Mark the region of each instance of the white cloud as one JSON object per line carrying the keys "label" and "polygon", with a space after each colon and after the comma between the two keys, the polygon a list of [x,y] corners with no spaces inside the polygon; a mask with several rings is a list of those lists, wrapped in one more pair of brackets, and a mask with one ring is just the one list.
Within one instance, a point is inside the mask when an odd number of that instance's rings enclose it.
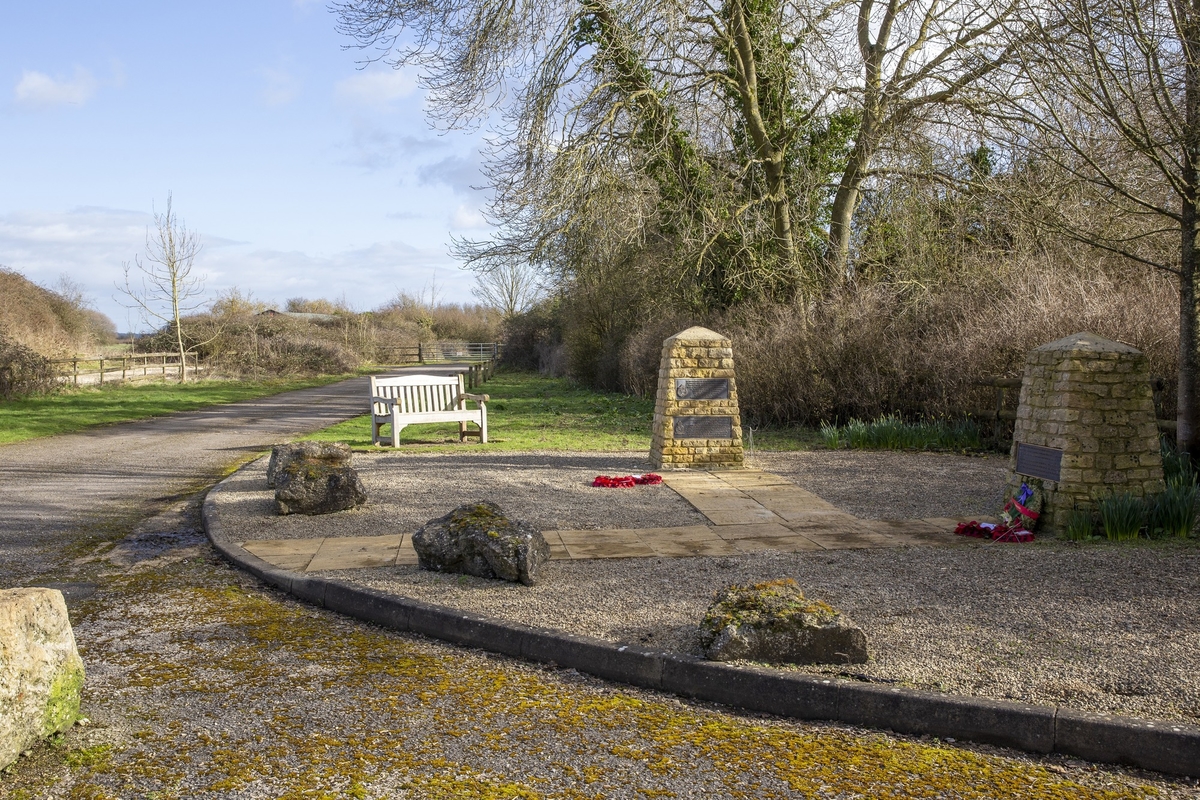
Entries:
{"label": "white cloud", "polygon": [[[234,241],[201,231],[204,247],[195,263],[195,274],[205,276],[206,298],[211,299],[234,285],[274,305],[296,296],[336,299],[344,295],[353,306],[364,309],[376,308],[401,289],[417,294],[435,273],[446,301],[470,302],[473,274],[462,270],[444,251],[417,248],[400,241],[385,241],[326,254],[277,250]],[[153,221],[150,213],[108,208],[80,208],[65,212],[19,212],[0,215],[0,263],[43,285],[51,285],[64,273],[80,284],[101,312],[109,315],[121,330],[139,329],[138,317],[124,309],[116,285],[122,278],[122,264],[144,252],[147,226]]]}
{"label": "white cloud", "polygon": [[339,82],[335,88],[335,94],[339,100],[355,105],[386,109],[396,100],[410,96],[417,88],[415,79],[405,70],[360,72]]}
{"label": "white cloud", "polygon": [[352,139],[341,147],[349,151],[343,163],[364,168],[369,171],[384,169],[393,166],[399,156],[406,156],[410,161],[413,156],[443,149],[446,145],[445,141],[434,137],[420,137],[394,133],[382,127],[371,124],[363,120],[356,120],[353,128]]}
{"label": "white cloud", "polygon": [[452,229],[460,230],[479,229],[488,227],[488,224],[480,211],[463,204],[460,204],[456,209],[451,218],[450,225]]}
{"label": "white cloud", "polygon": [[423,165],[417,169],[417,178],[422,185],[445,185],[459,194],[478,198],[476,187],[481,187],[486,179],[482,171],[482,158],[478,150],[473,150],[466,156],[455,155],[447,157],[431,164]]}
{"label": "white cloud", "polygon": [[261,72],[265,83],[259,95],[267,106],[275,107],[288,104],[298,96],[300,89],[300,80],[284,68],[266,68]]}
{"label": "white cloud", "polygon": [[19,105],[34,108],[43,108],[66,105],[83,105],[95,93],[98,83],[89,71],[77,66],[72,78],[55,78],[41,72],[30,70],[24,70],[14,89],[14,100]]}

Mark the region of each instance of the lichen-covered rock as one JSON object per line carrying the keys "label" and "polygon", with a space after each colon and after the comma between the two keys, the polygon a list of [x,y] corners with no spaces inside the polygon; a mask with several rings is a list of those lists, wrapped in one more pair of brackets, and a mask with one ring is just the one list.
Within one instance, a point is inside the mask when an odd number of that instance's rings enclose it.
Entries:
{"label": "lichen-covered rock", "polygon": [[781,579],[748,586],[729,586],[717,595],[701,623],[701,641],[707,658],[718,661],[747,660],[775,663],[865,663],[868,657],[866,635],[845,616],[824,602],[807,599],[792,579]]}
{"label": "lichen-covered rock", "polygon": [[365,502],[367,498],[365,488],[353,467],[320,457],[301,456],[291,458],[276,474],[276,490],[275,497],[278,510],[281,515],[297,513],[311,515],[330,513],[353,508]]}
{"label": "lichen-covered rock", "polygon": [[508,519],[497,505],[489,502],[463,505],[445,516],[429,521],[412,536],[421,569],[461,573],[488,578],[498,578],[530,585],[536,583],[542,564],[550,558],[549,546],[540,532],[523,522]]}
{"label": "lichen-covered rock", "polygon": [[331,442],[318,442],[304,441],[273,446],[267,469],[267,485],[271,488],[276,488],[279,474],[293,461],[300,459],[325,463],[331,466],[351,466],[352,451],[349,446],[343,443]]}
{"label": "lichen-covered rock", "polygon": [[0,589],[0,769],[11,763],[25,750],[40,740],[69,728],[78,717],[85,667],[78,653],[63,596],[59,590],[43,588]]}

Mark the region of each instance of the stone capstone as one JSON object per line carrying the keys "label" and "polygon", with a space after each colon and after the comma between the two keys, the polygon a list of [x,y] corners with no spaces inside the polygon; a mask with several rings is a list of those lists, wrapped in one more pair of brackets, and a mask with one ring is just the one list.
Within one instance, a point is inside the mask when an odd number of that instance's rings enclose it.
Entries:
{"label": "stone capstone", "polygon": [[78,716],[84,676],[84,666],[78,653],[63,596],[59,590],[43,588],[0,589],[0,768],[7,766],[38,741],[70,728]]}
{"label": "stone capstone", "polygon": [[501,579],[531,585],[537,582],[542,565],[550,558],[549,546],[540,532],[523,522],[508,519],[497,505],[489,502],[462,505],[448,514],[428,522],[415,533],[412,540],[421,568],[436,571],[463,573],[480,577]]}
{"label": "stone capstone", "polygon": [[330,513],[353,508],[365,502],[367,498],[365,489],[357,473],[349,463],[349,447],[341,444],[331,446],[318,443],[301,443],[295,446],[300,450],[282,453],[278,459],[273,458],[277,465],[274,475],[276,504],[280,515],[297,513],[311,515]]}
{"label": "stone capstone", "polygon": [[718,661],[747,660],[774,663],[812,664],[817,663],[865,663],[868,659],[866,635],[851,620],[824,602],[808,599],[791,578],[744,586],[732,585],[718,593],[701,623],[701,642],[707,658]]}
{"label": "stone capstone", "polygon": [[302,459],[327,463],[331,466],[350,466],[352,454],[350,447],[344,443],[330,442],[297,442],[273,446],[267,469],[267,484],[271,489],[276,487],[279,473],[295,460]]}

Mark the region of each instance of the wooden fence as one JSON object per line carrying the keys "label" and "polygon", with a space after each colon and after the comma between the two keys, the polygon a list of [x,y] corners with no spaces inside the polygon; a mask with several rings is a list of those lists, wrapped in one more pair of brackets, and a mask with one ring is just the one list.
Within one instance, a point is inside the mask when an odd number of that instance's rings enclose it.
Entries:
{"label": "wooden fence", "polygon": [[478,388],[494,375],[495,365],[502,353],[503,345],[499,343],[477,343],[454,341],[437,341],[408,346],[377,348],[376,360],[381,364],[394,365],[429,364],[468,364],[465,371],[468,389]]}
{"label": "wooden fence", "polygon": [[[62,380],[70,380],[72,385],[104,384],[108,382],[143,379],[155,379],[166,380],[179,375],[180,359],[179,353],[149,353],[111,356],[81,356],[50,360]],[[185,357],[185,372],[192,376],[202,370],[197,353],[187,353]]]}

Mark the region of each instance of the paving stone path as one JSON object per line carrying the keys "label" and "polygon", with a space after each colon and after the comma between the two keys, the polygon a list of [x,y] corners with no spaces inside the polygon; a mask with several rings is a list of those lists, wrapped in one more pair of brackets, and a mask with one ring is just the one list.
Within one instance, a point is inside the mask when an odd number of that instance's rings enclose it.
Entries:
{"label": "paving stone path", "polygon": [[[856,518],[778,475],[755,469],[702,472],[673,472],[664,474],[664,482],[708,519],[708,525],[627,529],[543,531],[554,560],[578,560],[600,558],[667,558],[701,556],[733,556],[770,550],[790,552],[901,546],[971,546],[978,542],[952,535],[959,518],[935,518],[912,520],[865,520]],[[237,543],[266,562],[285,569],[304,572],[415,564],[419,562],[409,533],[378,535],[257,540]]]}

